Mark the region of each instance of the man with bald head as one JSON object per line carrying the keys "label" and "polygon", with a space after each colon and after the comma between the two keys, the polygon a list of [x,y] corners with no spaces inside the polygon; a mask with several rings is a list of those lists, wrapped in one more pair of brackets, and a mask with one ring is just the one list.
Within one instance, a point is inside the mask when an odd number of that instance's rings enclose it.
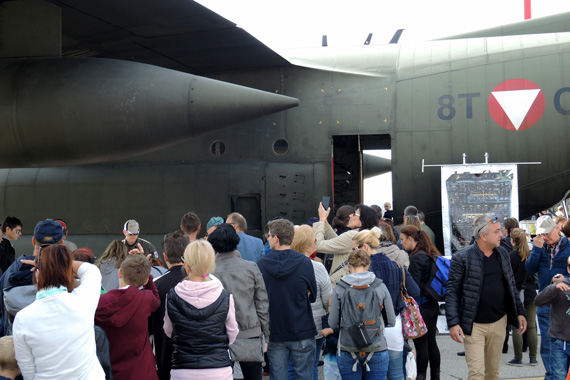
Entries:
{"label": "man with bald head", "polygon": [[246,234],[247,228],[247,223],[245,218],[240,213],[235,212],[228,215],[225,223],[231,224],[234,228],[240,239],[237,249],[241,254],[243,259],[252,262],[257,262],[264,254],[264,249],[262,240],[260,239]]}

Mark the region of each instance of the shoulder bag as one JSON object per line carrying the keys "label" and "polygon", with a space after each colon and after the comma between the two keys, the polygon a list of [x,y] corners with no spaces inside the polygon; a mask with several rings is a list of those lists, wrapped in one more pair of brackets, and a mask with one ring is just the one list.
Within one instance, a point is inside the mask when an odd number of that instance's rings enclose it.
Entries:
{"label": "shoulder bag", "polygon": [[405,306],[400,313],[402,322],[403,336],[407,339],[413,339],[421,337],[427,333],[427,328],[419,310],[419,306],[415,300],[410,296],[408,295],[405,283],[405,272],[403,267],[400,263],[396,263],[402,272],[402,279],[400,290],[400,294]]}

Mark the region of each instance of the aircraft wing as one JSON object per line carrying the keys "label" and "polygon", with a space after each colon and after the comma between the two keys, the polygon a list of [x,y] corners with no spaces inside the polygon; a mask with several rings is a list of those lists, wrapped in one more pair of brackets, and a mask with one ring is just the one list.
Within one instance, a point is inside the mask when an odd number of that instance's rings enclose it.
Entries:
{"label": "aircraft wing", "polygon": [[570,12],[563,13],[539,18],[527,20],[520,22],[490,28],[451,36],[439,39],[440,40],[474,38],[493,37],[519,35],[567,32],[570,31]]}
{"label": "aircraft wing", "polygon": [[71,0],[49,0],[62,9],[62,56],[101,57],[140,62],[200,75],[236,70],[265,68],[288,65],[287,61],[235,24],[194,1],[120,0],[101,0],[93,1]]}

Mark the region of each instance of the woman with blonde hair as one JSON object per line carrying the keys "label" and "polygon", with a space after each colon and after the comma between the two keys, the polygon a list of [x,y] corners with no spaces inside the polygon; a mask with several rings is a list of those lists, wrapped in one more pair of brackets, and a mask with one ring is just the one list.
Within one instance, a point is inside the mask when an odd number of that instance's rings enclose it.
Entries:
{"label": "woman with blonde hair", "polygon": [[412,216],[407,216],[404,221],[404,227],[407,226],[411,225],[416,227],[420,230],[422,230],[422,227],[420,219],[416,216],[414,215],[410,215]]}
{"label": "woman with blonde hair", "polygon": [[354,249],[361,249],[369,254],[371,261],[369,270],[374,273],[377,278],[381,279],[387,288],[390,294],[396,318],[394,327],[386,328],[385,331],[389,356],[389,365],[387,375],[387,380],[404,380],[403,364],[404,342],[400,312],[405,306],[404,302],[400,296],[400,290],[404,280],[404,275],[407,290],[409,295],[415,298],[419,297],[420,292],[419,288],[408,271],[384,254],[379,252],[380,239],[383,235],[379,228],[375,227],[370,230],[364,230],[357,233],[354,237],[352,243]]}
{"label": "woman with blonde hair", "polygon": [[166,298],[166,307],[164,321],[164,330],[166,335],[171,338],[173,346],[171,379],[176,380],[202,379],[221,380],[232,380],[232,374],[231,359],[228,352],[229,346],[234,342],[239,331],[235,316],[235,312],[233,296],[228,292],[224,290],[220,281],[210,276],[215,269],[215,253],[210,243],[201,239],[193,242],[187,247],[184,253],[184,268],[188,274],[187,278],[171,289]]}
{"label": "woman with blonde hair", "polygon": [[[386,327],[392,327],[396,324],[392,300],[386,285],[376,278],[375,274],[369,271],[371,260],[367,252],[362,249],[355,249],[348,257],[350,274],[340,280],[339,285],[335,287],[331,301],[329,320],[330,327],[335,330],[340,328],[338,347],[337,363],[342,379],[385,379],[389,368],[389,357],[387,341],[383,333]],[[366,326],[366,331],[371,338],[369,346],[355,346],[354,336],[348,332],[348,325],[360,322],[341,320],[341,315],[347,315],[346,309],[343,313],[342,307],[349,307],[350,302],[343,302],[345,293],[352,289],[359,289],[367,294],[378,293],[371,299],[377,299],[379,303],[378,313]],[[376,309],[370,305],[370,312]],[[354,352],[357,347],[359,352]]]}
{"label": "woman with blonde hair", "polygon": [[[534,366],[538,365],[537,358],[537,343],[536,316],[537,308],[534,302],[538,290],[536,277],[527,273],[525,267],[525,262],[529,258],[530,253],[527,241],[527,236],[525,231],[519,228],[515,228],[510,231],[510,239],[514,250],[509,253],[511,265],[515,279],[517,291],[521,294],[521,299],[527,314],[527,329],[526,331],[528,342],[530,365]],[[515,354],[515,357],[506,364],[510,365],[517,366],[522,366],[522,353],[523,339],[522,335],[514,332],[518,327],[512,326],[513,332],[512,336]]]}
{"label": "woman with blonde hair", "polygon": [[[332,286],[327,272],[323,264],[315,261],[311,260],[313,267],[317,284],[316,302],[311,303],[313,318],[318,332],[322,331],[322,317],[328,313],[329,301],[332,294]],[[291,249],[301,253],[308,257],[315,251],[316,245],[315,235],[312,227],[305,224],[295,228],[294,238],[291,244]],[[325,339],[319,332],[315,337],[316,351],[313,379],[318,380],[318,365],[321,353],[321,349]]]}

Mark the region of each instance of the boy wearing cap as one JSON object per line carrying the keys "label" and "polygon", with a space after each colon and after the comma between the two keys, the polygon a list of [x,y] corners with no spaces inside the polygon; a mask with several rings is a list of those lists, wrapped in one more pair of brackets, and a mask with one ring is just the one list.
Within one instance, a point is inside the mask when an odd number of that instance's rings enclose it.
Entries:
{"label": "boy wearing cap", "polygon": [[[148,318],[160,305],[159,293],[154,284],[150,271],[151,267],[149,262],[143,255],[130,255],[122,263],[118,272],[120,288],[112,290],[105,294],[101,295],[95,316],[95,324],[103,328],[109,338],[111,362],[114,380],[136,379],[141,380],[157,380],[156,362],[149,339],[148,326]],[[144,290],[138,289],[144,286]]]}
{"label": "boy wearing cap", "polygon": [[47,219],[37,223],[32,240],[34,247],[33,255],[22,256],[11,265],[2,276],[0,280],[0,336],[11,335],[11,329],[13,317],[8,314],[4,302],[4,289],[11,287],[25,286],[33,284],[33,280],[32,271],[33,265],[23,263],[22,260],[34,260],[39,252],[41,246],[47,244],[63,244],[63,229],[61,225],[51,219]]}
{"label": "boy wearing cap", "polygon": [[[127,248],[128,252],[137,249],[137,253],[144,253],[145,256],[150,254],[154,257],[158,257],[158,253],[156,249],[153,244],[146,240],[139,237],[140,231],[139,223],[135,219],[130,219],[125,222],[123,232],[125,238],[123,241]],[[143,252],[140,252],[140,247],[141,247]]]}
{"label": "boy wearing cap", "polygon": [[[543,215],[536,221],[536,228],[537,234],[533,241],[533,247],[529,258],[525,263],[525,268],[528,274],[532,275],[536,273],[538,277],[539,292],[543,291],[550,284],[553,277],[557,274],[565,274],[567,271],[567,261],[570,254],[570,244],[568,238],[561,235],[558,227],[553,219],[549,216]],[[550,305],[537,307],[537,317],[541,336],[540,351],[543,362],[546,372],[545,379],[550,380],[551,369],[550,366],[550,341],[548,337],[548,333],[550,326]]]}

